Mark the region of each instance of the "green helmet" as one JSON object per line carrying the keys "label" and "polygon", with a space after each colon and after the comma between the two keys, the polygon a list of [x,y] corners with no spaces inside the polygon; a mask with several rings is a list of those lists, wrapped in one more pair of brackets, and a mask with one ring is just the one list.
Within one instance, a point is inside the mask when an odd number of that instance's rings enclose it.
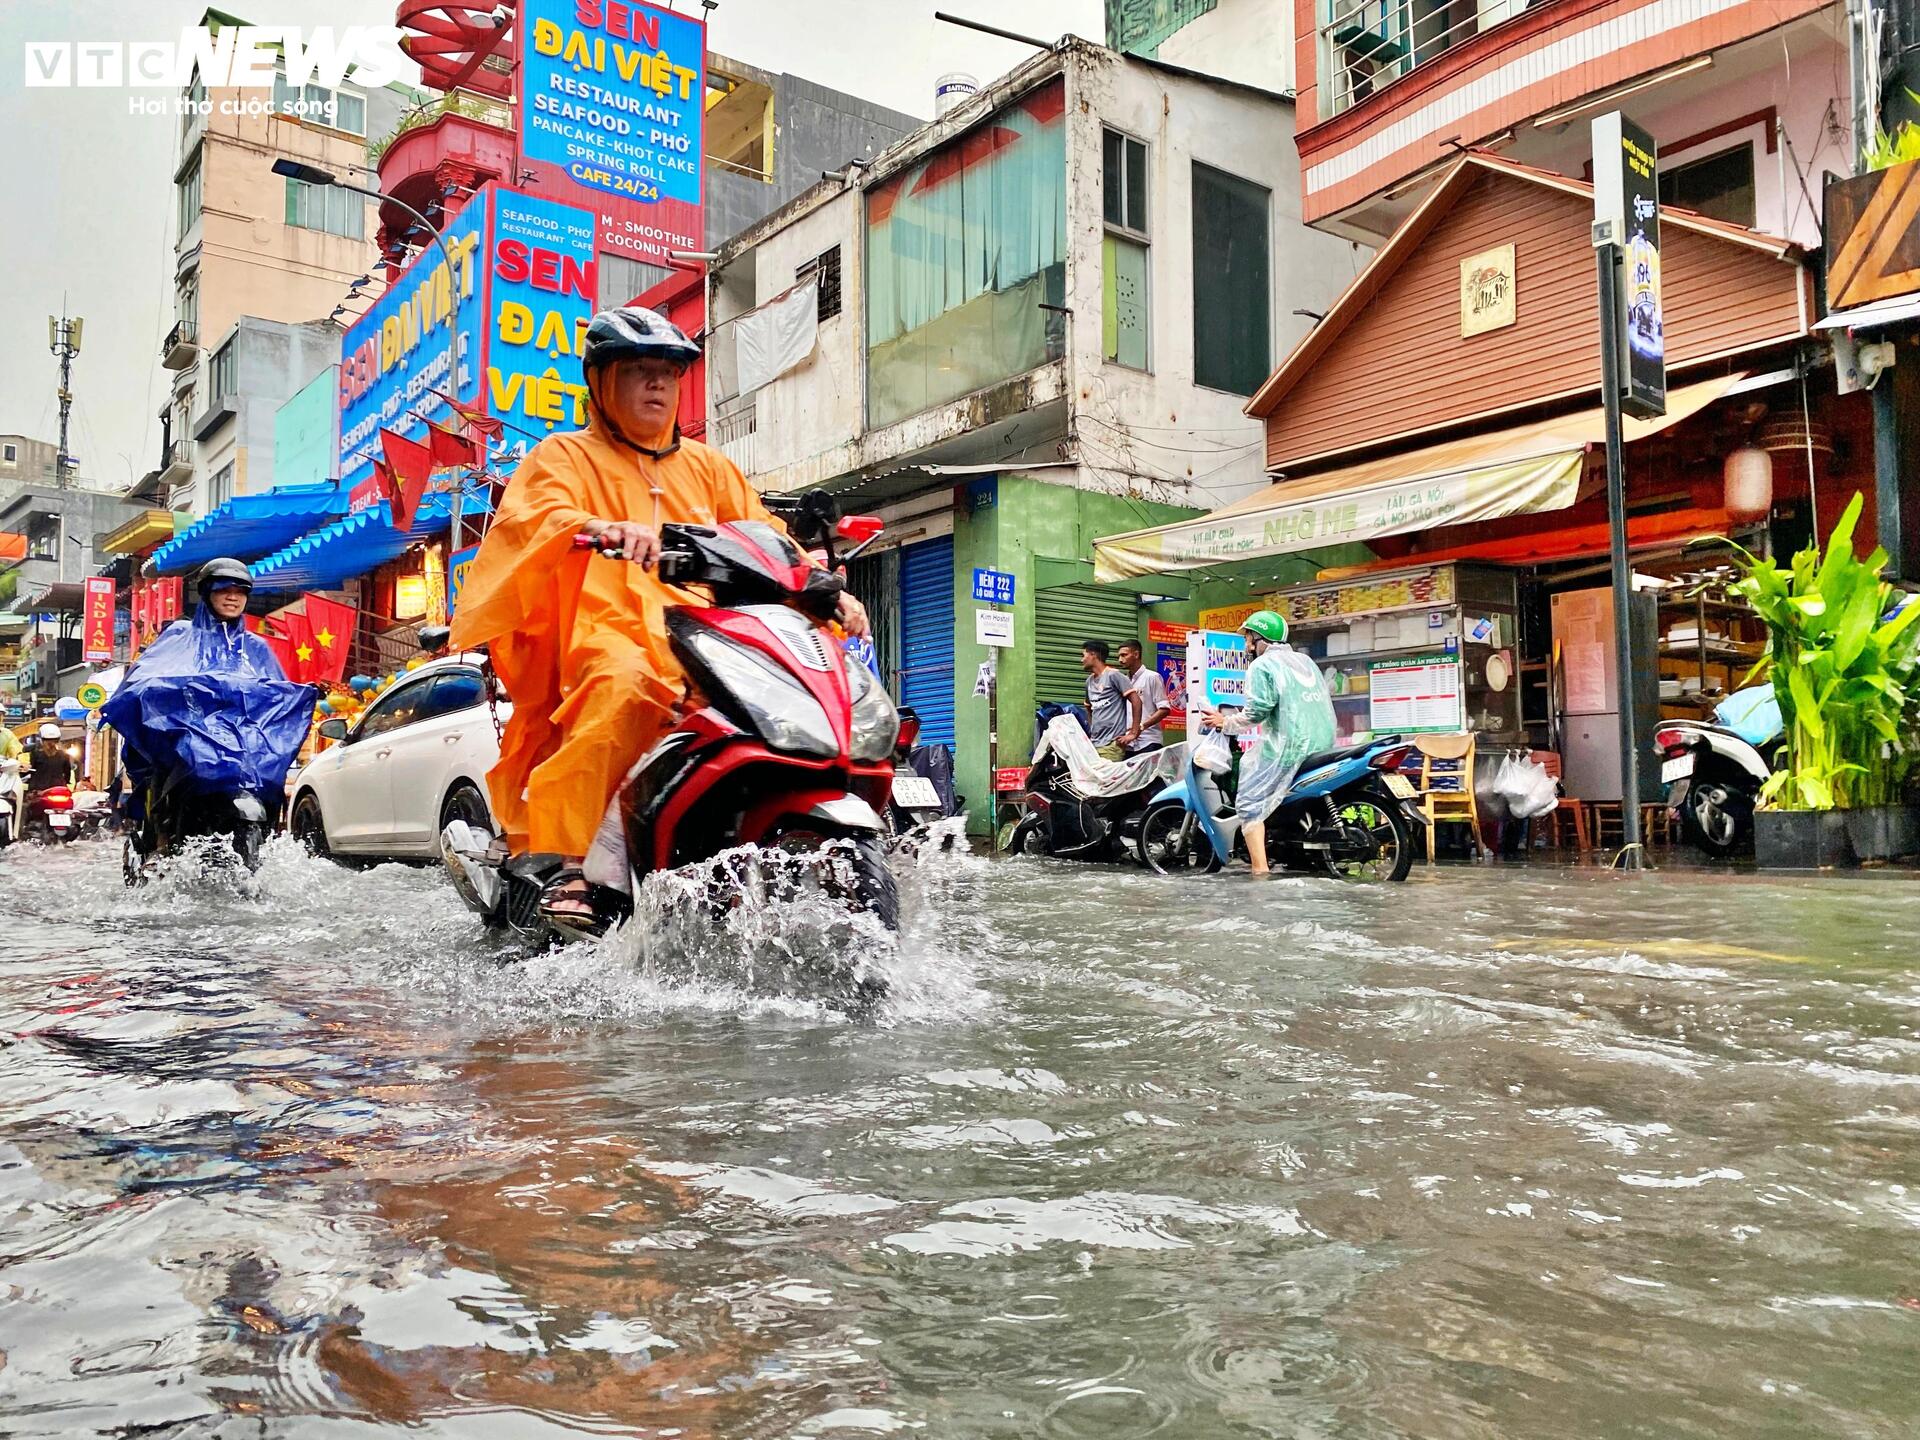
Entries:
{"label": "green helmet", "polygon": [[1260,610],[1249,616],[1243,624],[1242,629],[1252,633],[1273,644],[1285,643],[1287,636],[1287,624],[1283,617],[1271,610]]}

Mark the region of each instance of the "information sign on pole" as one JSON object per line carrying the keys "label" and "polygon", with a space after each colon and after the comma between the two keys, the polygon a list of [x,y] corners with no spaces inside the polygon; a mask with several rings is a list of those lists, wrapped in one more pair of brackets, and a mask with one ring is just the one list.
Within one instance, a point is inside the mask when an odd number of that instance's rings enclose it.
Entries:
{"label": "information sign on pole", "polygon": [[973,572],[973,596],[975,600],[996,604],[1012,604],[1015,598],[1015,579],[1014,574],[976,567]]}
{"label": "information sign on pole", "polygon": [[1625,363],[1621,394],[1623,412],[1638,418],[1654,418],[1666,414],[1666,380],[1664,358],[1664,314],[1661,277],[1657,148],[1651,135],[1616,111],[1594,119],[1595,243],[1619,246],[1622,274],[1616,306]]}
{"label": "information sign on pole", "polygon": [[976,641],[980,645],[998,648],[1010,648],[1014,646],[1014,617],[1012,613],[988,609],[975,609]]}

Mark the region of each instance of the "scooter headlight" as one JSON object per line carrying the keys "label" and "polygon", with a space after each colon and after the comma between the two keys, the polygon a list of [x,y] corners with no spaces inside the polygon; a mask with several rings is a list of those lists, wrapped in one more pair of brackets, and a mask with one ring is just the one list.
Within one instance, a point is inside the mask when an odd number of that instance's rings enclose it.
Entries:
{"label": "scooter headlight", "polygon": [[891,755],[899,735],[900,724],[898,712],[890,697],[865,665],[849,658],[846,667],[852,702],[850,757],[857,761],[880,761]]}
{"label": "scooter headlight", "polygon": [[724,707],[729,700],[746,714],[755,732],[775,749],[827,758],[838,756],[840,747],[827,713],[800,682],[767,660],[709,630],[690,630],[680,637],[724,690],[726,695],[712,697]]}

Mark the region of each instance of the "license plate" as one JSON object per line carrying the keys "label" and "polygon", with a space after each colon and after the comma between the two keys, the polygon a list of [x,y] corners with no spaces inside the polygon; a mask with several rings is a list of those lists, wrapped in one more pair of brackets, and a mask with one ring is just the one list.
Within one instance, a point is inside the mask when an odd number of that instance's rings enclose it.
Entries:
{"label": "license plate", "polygon": [[55,829],[66,829],[72,824],[72,816],[67,813],[49,813],[48,818],[49,825]]}
{"label": "license plate", "polygon": [[933,783],[924,777],[896,775],[892,788],[892,798],[894,803],[904,808],[913,809],[927,808],[936,809],[941,807],[940,797]]}
{"label": "license plate", "polygon": [[1669,783],[1691,776],[1695,768],[1695,757],[1689,753],[1666,761],[1662,767],[1661,775],[1662,783]]}
{"label": "license plate", "polygon": [[1416,798],[1417,791],[1414,785],[1405,777],[1399,774],[1389,773],[1383,777],[1389,793],[1395,797],[1404,800]]}

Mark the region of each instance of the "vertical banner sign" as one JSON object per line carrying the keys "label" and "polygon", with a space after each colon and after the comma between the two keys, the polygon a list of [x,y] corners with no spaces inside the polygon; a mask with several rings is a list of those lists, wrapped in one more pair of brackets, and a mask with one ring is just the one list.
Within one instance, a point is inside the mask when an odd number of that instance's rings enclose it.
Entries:
{"label": "vertical banner sign", "polygon": [[595,216],[589,211],[508,190],[494,190],[486,250],[487,292],[486,397],[488,413],[508,423],[488,456],[491,469],[511,473],[530,446],[549,433],[582,429],[586,423],[586,393],[578,355],[596,304]]}
{"label": "vertical banner sign", "polygon": [[447,617],[450,622],[457,609],[459,595],[479,549],[477,543],[456,552],[449,558],[447,574]]}
{"label": "vertical banner sign", "polygon": [[1245,674],[1250,661],[1245,636],[1239,633],[1195,630],[1187,636],[1186,708],[1189,713],[1198,710],[1217,710],[1225,706],[1245,708]]}
{"label": "vertical banner sign", "polygon": [[450,394],[467,404],[477,399],[480,388],[479,340],[482,334],[480,249],[487,207],[483,197],[474,197],[443,232],[454,266],[452,273],[439,245],[430,243],[366,313],[343,335],[339,382],[340,479],[350,488],[366,478],[381,450],[380,430],[389,428],[407,439],[423,440],[428,422],[449,413],[440,395]]}
{"label": "vertical banner sign", "polygon": [[669,252],[704,250],[702,222],[706,39],[704,22],[651,5],[610,0],[521,0],[518,15],[520,99],[518,121],[522,170],[532,172],[531,185],[557,200],[591,209],[596,218],[596,251],[657,265],[666,265]]}
{"label": "vertical banner sign", "polygon": [[1147,641],[1151,649],[1150,662],[1159,673],[1166,688],[1169,711],[1168,724],[1184,726],[1186,719],[1187,689],[1187,650],[1188,638],[1195,627],[1183,623],[1149,620],[1147,626]]}
{"label": "vertical banner sign", "polygon": [[110,577],[90,577],[85,580],[83,624],[83,660],[89,663],[109,663],[114,657],[114,621],[115,583]]}
{"label": "vertical banner sign", "polygon": [[1623,256],[1620,324],[1626,370],[1622,398],[1623,413],[1640,418],[1655,418],[1666,414],[1666,380],[1664,358],[1664,322],[1660,254],[1657,146],[1647,132],[1616,112],[1598,117],[1593,122],[1596,227],[1610,224]]}

